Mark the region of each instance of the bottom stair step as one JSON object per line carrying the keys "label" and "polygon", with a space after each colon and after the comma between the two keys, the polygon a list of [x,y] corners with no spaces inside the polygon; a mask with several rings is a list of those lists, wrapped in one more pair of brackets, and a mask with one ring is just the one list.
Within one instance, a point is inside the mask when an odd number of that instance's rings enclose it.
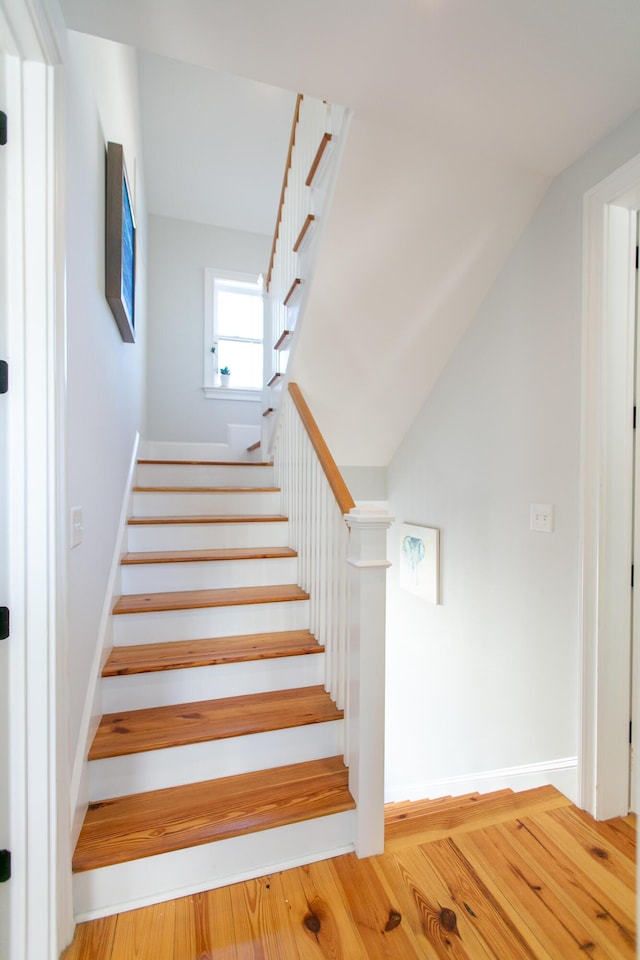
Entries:
{"label": "bottom stair step", "polygon": [[133,795],[90,804],[73,859],[74,872],[86,871],[295,823],[340,813],[355,808],[355,803],[348,789],[348,771],[341,757],[333,757],[258,772]]}

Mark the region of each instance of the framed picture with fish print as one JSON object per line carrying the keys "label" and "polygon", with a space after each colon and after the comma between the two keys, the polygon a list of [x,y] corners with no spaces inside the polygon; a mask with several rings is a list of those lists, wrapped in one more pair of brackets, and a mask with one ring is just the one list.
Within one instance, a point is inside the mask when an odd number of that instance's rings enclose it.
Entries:
{"label": "framed picture with fish print", "polygon": [[400,527],[400,545],[399,578],[400,587],[434,605],[440,604],[440,529],[413,524],[403,523]]}

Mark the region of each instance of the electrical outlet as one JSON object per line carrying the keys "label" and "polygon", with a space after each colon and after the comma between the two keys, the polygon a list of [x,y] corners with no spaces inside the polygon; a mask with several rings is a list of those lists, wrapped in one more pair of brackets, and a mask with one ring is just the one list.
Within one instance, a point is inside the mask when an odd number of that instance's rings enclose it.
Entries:
{"label": "electrical outlet", "polygon": [[81,507],[75,507],[71,509],[71,525],[70,548],[72,549],[82,543],[84,526],[83,528],[83,512]]}
{"label": "electrical outlet", "polygon": [[530,528],[532,531],[549,533],[553,533],[554,512],[554,508],[553,504],[545,504],[538,503],[534,504],[530,504]]}

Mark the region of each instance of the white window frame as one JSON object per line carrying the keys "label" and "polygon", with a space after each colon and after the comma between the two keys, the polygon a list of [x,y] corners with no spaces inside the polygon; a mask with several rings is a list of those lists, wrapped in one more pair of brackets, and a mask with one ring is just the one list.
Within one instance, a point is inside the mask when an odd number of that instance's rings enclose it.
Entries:
{"label": "white window frame", "polygon": [[[217,362],[212,361],[211,346],[218,341],[214,308],[214,283],[216,279],[235,281],[254,284],[259,283],[261,275],[225,270],[218,268],[204,268],[204,332],[203,355],[203,391],[206,398],[218,400],[236,400],[260,403],[263,387],[251,388],[223,387],[216,382]],[[263,350],[264,348],[264,330],[263,332]]]}

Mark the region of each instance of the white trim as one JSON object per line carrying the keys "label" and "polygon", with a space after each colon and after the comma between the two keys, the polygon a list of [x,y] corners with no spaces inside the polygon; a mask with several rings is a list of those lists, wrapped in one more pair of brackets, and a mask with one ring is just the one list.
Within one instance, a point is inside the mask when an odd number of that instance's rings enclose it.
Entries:
{"label": "white trim", "polygon": [[246,401],[260,403],[262,396],[262,389],[247,389],[228,387],[209,386],[205,385],[202,389],[207,399],[234,401]]}
{"label": "white trim", "polygon": [[11,733],[10,784],[12,809],[11,838],[12,857],[10,954],[23,960],[54,960],[73,933],[68,812],[69,783],[65,716],[64,607],[64,564],[66,533],[60,508],[64,494],[64,410],[65,398],[64,239],[62,189],[63,100],[59,74],[54,65],[61,61],[57,38],[63,36],[62,15],[55,1],[6,0],[0,20],[0,46],[12,53],[9,91],[10,141],[7,147],[9,201],[7,215],[12,242],[9,251],[8,316],[11,371],[9,450],[9,494],[11,506],[8,528],[11,579],[10,698]]}
{"label": "white trim", "polygon": [[385,792],[385,803],[409,801],[427,798],[436,799],[445,796],[459,796],[472,792],[487,793],[507,788],[516,792],[548,784],[552,784],[573,801],[576,794],[578,757],[570,757],[555,760],[486,771],[475,772],[427,781],[396,786]]}
{"label": "white trim", "polygon": [[136,470],[140,435],[136,431],[131,458],[123,493],[122,504],[114,550],[98,631],[97,638],[81,720],[76,752],[71,775],[70,794],[70,811],[72,848],[76,844],[89,801],[89,790],[87,756],[102,714],[101,673],[112,646],[112,621],[111,612],[116,595],[120,593],[121,555],[126,552],[127,520],[131,513],[132,489]]}
{"label": "white trim", "polygon": [[632,522],[632,442],[631,415],[633,401],[634,281],[630,251],[636,228],[633,212],[640,207],[640,155],[589,191],[584,198],[583,294],[581,555],[582,559],[582,699],[579,765],[579,804],[599,819],[628,813],[629,781],[628,725],[630,714],[629,692]]}
{"label": "white trim", "polygon": [[[205,267],[203,276],[204,282],[203,356],[203,390],[207,399],[224,399],[217,394],[226,393],[225,399],[251,400],[260,401],[262,387],[255,389],[223,388],[216,382],[216,374],[213,369],[218,367],[212,360],[212,346],[217,346],[216,326],[214,308],[214,285],[216,279],[236,281],[254,285],[261,285],[262,274],[239,272],[213,267]],[[263,352],[265,344],[263,323]],[[231,396],[232,392],[236,392],[238,396]]]}

